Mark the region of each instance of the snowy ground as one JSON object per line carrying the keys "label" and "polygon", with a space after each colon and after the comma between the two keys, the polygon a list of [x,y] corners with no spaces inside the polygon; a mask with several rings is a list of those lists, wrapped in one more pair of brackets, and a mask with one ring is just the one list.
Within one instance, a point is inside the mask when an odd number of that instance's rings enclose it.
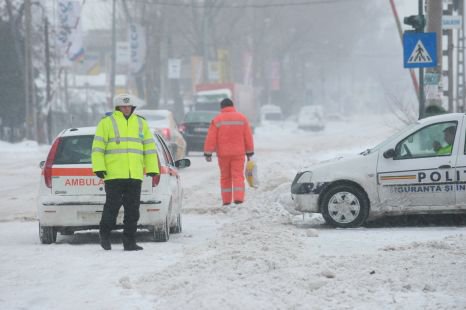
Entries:
{"label": "snowy ground", "polygon": [[145,249],[139,252],[123,252],[119,232],[115,233],[113,251],[103,251],[98,244],[98,233],[93,231],[58,237],[57,244],[40,245],[35,218],[35,198],[40,171],[37,164],[46,157],[47,147],[38,147],[30,143],[15,145],[0,143],[0,309],[309,309],[466,309],[466,226],[439,225],[419,227],[406,225],[381,225],[369,228],[349,229],[332,229],[324,225],[320,216],[291,215],[286,210],[290,205],[289,185],[300,166],[343,154],[353,153],[375,145],[402,125],[371,115],[343,122],[331,122],[323,132],[314,133],[298,130],[293,123],[258,128],[255,135],[257,159],[260,171],[261,187],[256,190],[248,189],[246,203],[240,207],[220,208],[217,164],[205,162],[200,154],[191,156],[192,166],[181,173],[185,188],[183,223],[183,234],[171,235],[169,243],[151,243],[149,233],[139,232],[138,241]]}

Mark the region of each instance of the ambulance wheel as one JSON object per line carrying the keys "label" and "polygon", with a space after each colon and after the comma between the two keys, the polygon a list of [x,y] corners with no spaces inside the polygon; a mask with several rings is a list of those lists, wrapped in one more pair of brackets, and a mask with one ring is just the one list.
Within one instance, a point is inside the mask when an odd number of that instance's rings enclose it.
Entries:
{"label": "ambulance wheel", "polygon": [[182,231],[182,225],[181,218],[181,214],[178,214],[177,219],[175,226],[170,227],[170,233],[181,233]]}
{"label": "ambulance wheel", "polygon": [[330,188],[324,195],[322,199],[321,211],[326,223],[335,227],[345,228],[358,227],[362,225],[368,217],[369,207],[369,201],[365,192],[356,186],[344,184],[340,184]]}
{"label": "ambulance wheel", "polygon": [[39,234],[40,240],[42,244],[51,244],[56,242],[57,234],[57,230],[53,227],[45,226],[41,226],[39,222]]}
{"label": "ambulance wheel", "polygon": [[157,242],[167,242],[169,239],[170,230],[169,228],[168,219],[167,217],[162,227],[155,227],[153,234],[154,234],[154,240]]}

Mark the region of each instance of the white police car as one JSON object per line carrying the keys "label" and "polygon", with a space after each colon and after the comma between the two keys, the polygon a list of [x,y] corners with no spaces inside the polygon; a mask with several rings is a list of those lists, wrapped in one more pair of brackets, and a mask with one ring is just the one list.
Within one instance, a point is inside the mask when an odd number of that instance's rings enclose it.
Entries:
{"label": "white police car", "polygon": [[465,137],[466,127],[465,114],[451,113],[422,119],[404,129],[375,147],[350,158],[341,158],[321,163],[299,172],[294,179],[291,187],[292,197],[295,203],[295,209],[302,212],[321,213],[328,224],[337,227],[356,227],[361,225],[368,219],[385,215],[441,213],[466,213],[466,144]]}
{"label": "white police car", "polygon": [[[37,203],[37,212],[39,220],[40,241],[45,244],[56,242],[57,232],[65,235],[72,234],[76,231],[98,228],[105,200],[104,182],[92,173],[91,156],[95,127],[65,129],[61,132],[54,141],[45,162],[41,162],[42,175]],[[182,192],[179,175],[177,169],[190,166],[189,159],[174,160],[163,139],[160,135],[156,134],[154,138],[156,142],[159,161],[160,175],[153,177],[145,177],[142,184],[141,194],[140,217],[138,224],[138,228],[146,228],[152,231],[155,241],[168,241],[170,232],[179,233],[182,229],[181,214]],[[123,220],[123,206],[117,218],[117,226],[122,228]]]}

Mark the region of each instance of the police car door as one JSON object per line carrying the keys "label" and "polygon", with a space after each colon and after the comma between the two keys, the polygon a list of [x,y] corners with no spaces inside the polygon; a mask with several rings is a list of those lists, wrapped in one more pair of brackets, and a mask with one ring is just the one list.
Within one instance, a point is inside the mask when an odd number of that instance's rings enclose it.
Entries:
{"label": "police car door", "polygon": [[464,120],[462,129],[457,129],[457,134],[460,138],[458,146],[459,146],[456,166],[456,174],[455,176],[457,180],[456,189],[456,205],[461,209],[466,209],[466,123]]}
{"label": "police car door", "polygon": [[[404,208],[416,206],[451,206],[455,204],[455,195],[454,191],[455,177],[456,154],[458,149],[459,140],[458,133],[455,138],[452,151],[440,155],[435,143],[445,147],[444,130],[449,127],[461,128],[463,117],[458,114],[451,114],[443,121],[423,124],[409,134],[393,142],[380,152],[378,161],[377,178],[380,199],[383,205]],[[387,152],[391,148],[392,156],[387,156]]]}

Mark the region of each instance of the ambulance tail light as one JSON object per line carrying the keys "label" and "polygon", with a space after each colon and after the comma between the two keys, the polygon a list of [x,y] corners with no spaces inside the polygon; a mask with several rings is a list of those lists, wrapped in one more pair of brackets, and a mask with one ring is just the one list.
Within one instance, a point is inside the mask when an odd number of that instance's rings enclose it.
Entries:
{"label": "ambulance tail light", "polygon": [[159,172],[159,174],[157,175],[152,177],[152,187],[154,187],[158,186],[158,185],[160,181],[160,176],[161,170],[160,161],[157,155],[158,164]]}
{"label": "ambulance tail light", "polygon": [[152,177],[152,187],[154,187],[158,186],[158,185],[160,181],[160,176],[159,174],[157,175]]}
{"label": "ambulance tail light", "polygon": [[52,188],[52,167],[54,162],[58,147],[61,141],[61,138],[57,138],[53,143],[49,153],[46,160],[44,167],[44,172],[43,172],[45,183],[48,188]]}

